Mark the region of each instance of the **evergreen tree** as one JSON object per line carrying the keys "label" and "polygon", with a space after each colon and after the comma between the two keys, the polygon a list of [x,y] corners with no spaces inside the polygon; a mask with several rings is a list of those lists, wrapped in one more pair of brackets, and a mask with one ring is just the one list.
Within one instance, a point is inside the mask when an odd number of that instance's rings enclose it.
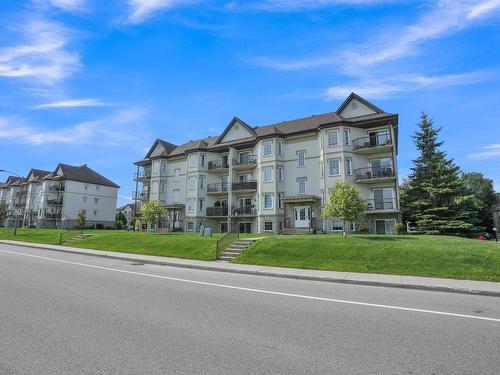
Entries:
{"label": "evergreen tree", "polygon": [[406,220],[416,224],[419,231],[430,233],[463,233],[469,231],[473,225],[468,222],[467,216],[463,210],[466,198],[463,194],[463,186],[460,176],[460,168],[450,159],[446,159],[446,153],[440,149],[444,142],[438,141],[438,135],[441,129],[433,127],[433,122],[426,113],[422,113],[419,129],[413,137],[419,153],[407,181],[403,184],[401,195],[403,215]]}
{"label": "evergreen tree", "polygon": [[496,201],[496,194],[494,189],[493,180],[486,178],[480,172],[471,172],[462,174],[463,190],[463,194],[467,200],[466,202],[467,206],[465,211],[470,214],[471,219],[470,223],[476,227],[475,232],[485,231],[486,230],[491,231],[493,227],[493,217],[491,211]]}

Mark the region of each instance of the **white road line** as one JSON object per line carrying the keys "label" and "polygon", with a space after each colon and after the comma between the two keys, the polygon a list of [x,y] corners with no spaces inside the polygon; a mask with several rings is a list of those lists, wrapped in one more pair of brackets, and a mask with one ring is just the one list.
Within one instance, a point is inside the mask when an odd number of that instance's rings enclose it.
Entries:
{"label": "white road line", "polygon": [[201,285],[230,289],[259,293],[305,299],[338,303],[362,306],[413,312],[455,317],[472,319],[488,321],[500,323],[500,319],[496,318],[492,318],[463,314],[413,308],[390,305],[376,304],[363,302],[311,296],[305,295],[257,289],[214,283],[158,275],[112,268],[83,263],[69,261],[53,258],[28,254],[5,250],[0,250],[0,252],[40,259],[56,262],[109,271],[154,278]]}

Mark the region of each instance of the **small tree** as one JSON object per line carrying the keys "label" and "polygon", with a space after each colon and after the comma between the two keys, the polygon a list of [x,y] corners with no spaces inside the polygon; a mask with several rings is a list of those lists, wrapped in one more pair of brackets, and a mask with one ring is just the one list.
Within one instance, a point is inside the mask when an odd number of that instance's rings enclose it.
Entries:
{"label": "small tree", "polygon": [[349,221],[357,221],[365,212],[368,204],[360,196],[359,190],[355,187],[346,182],[337,181],[334,187],[334,191],[329,194],[329,200],[324,209],[323,214],[324,217],[338,217],[342,219],[343,223],[343,236],[346,236],[346,223]]}
{"label": "small tree", "polygon": [[7,205],[3,202],[0,202],[0,227],[4,226],[5,220],[7,219],[8,209]]}
{"label": "small tree", "polygon": [[120,221],[122,223],[122,227],[124,225],[127,225],[127,220],[125,215],[122,211],[118,211],[118,213],[116,215],[115,221],[118,222]]}
{"label": "small tree", "polygon": [[165,214],[165,210],[158,201],[149,201],[145,203],[141,209],[141,218],[151,225],[151,226],[155,225],[155,231],[156,229],[156,224],[160,221],[161,217]]}
{"label": "small tree", "polygon": [[77,225],[79,229],[80,227],[81,233],[83,233],[83,229],[85,228],[87,222],[86,211],[85,209],[80,209],[77,215]]}

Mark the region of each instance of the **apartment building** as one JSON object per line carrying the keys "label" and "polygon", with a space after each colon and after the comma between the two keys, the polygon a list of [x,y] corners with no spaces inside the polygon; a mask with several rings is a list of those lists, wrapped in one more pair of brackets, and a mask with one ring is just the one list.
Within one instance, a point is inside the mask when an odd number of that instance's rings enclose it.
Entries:
{"label": "apartment building", "polygon": [[116,210],[116,214],[122,212],[127,222],[128,227],[129,226],[133,224],[132,223],[135,217],[134,212],[134,204],[130,203],[129,203],[125,205],[117,208]]}
{"label": "apartment building", "polygon": [[392,233],[392,226],[400,220],[397,163],[398,116],[384,111],[353,92],[334,112],[263,126],[252,127],[237,117],[233,118],[220,135],[189,142],[179,146],[157,139],[143,160],[136,162],[137,170],[134,177],[136,186],[135,203],[137,210],[146,200],[157,200],[166,208],[166,215],[158,225],[160,230],[175,230],[196,231],[203,225],[224,233],[237,225],[241,232],[281,232],[342,231],[343,222],[338,219],[322,219],[322,211],[336,180],[346,181],[358,187],[368,207],[365,217],[357,223],[349,223],[349,230],[366,229],[375,233]]}
{"label": "apartment building", "polygon": [[60,163],[53,172],[31,168],[26,178],[19,178],[9,177],[5,183],[0,185],[0,200],[8,206],[8,216],[4,224],[8,227],[18,226],[44,228],[70,228],[75,227],[78,213],[81,209],[85,210],[89,227],[98,225],[114,227],[118,186],[86,165],[74,166]]}

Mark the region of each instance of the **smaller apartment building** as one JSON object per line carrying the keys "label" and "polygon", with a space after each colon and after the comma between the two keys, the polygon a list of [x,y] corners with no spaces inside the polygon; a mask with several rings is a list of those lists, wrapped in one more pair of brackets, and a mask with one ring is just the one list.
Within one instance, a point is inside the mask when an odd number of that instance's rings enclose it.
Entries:
{"label": "smaller apartment building", "polygon": [[157,139],[144,159],[137,162],[135,203],[138,209],[145,200],[158,200],[166,209],[167,213],[160,223],[160,229],[195,231],[203,225],[211,227],[216,231],[225,232],[238,225],[242,232],[342,231],[341,219],[323,219],[321,213],[335,182],[341,180],[356,185],[367,202],[367,214],[359,223],[349,223],[349,231],[365,226],[373,233],[391,233],[393,224],[400,220],[397,174],[397,130],[398,116],[384,111],[353,93],[342,104],[337,111],[259,127],[251,127],[236,116],[220,135],[189,142],[179,146]]}
{"label": "smaller apartment building", "polygon": [[18,226],[42,228],[70,228],[75,227],[78,213],[81,209],[85,210],[89,227],[99,225],[113,227],[115,222],[115,214],[118,186],[103,176],[94,171],[85,165],[79,166],[73,166],[65,164],[59,164],[53,172],[36,169],[31,169],[26,178],[17,178],[9,177],[5,183],[0,185],[0,202],[4,202],[8,208],[8,217],[4,225],[8,227]]}

